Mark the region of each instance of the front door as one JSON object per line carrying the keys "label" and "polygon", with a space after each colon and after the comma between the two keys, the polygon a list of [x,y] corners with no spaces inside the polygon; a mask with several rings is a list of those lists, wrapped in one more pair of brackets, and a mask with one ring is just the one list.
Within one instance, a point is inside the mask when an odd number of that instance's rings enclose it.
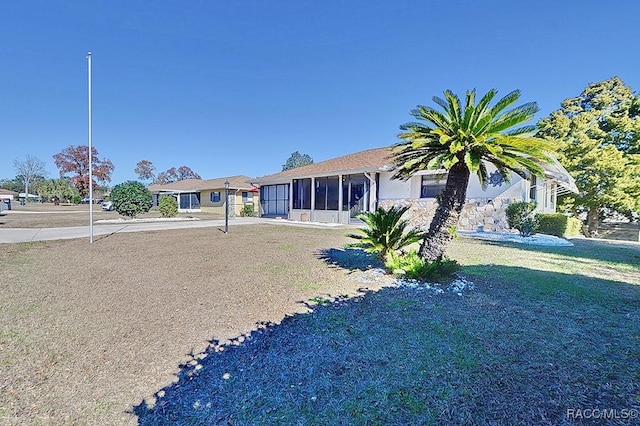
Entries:
{"label": "front door", "polygon": [[349,189],[349,203],[350,217],[353,218],[359,213],[363,212],[367,210],[366,199],[366,186],[365,182],[350,182]]}

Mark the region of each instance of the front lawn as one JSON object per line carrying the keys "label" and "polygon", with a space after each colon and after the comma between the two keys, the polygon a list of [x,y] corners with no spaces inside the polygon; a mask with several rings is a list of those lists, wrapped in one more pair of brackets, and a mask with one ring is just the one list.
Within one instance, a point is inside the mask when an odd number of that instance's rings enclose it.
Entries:
{"label": "front lawn", "polygon": [[407,288],[386,288],[360,297],[315,305],[313,314],[299,314],[226,345],[215,344],[183,366],[177,382],[134,410],[144,424],[469,424],[567,424],[608,420],[613,416],[621,424],[633,424],[640,408],[640,248],[636,245],[612,246],[592,241],[577,241],[573,248],[541,248],[485,243],[459,238],[450,253],[464,265],[462,273],[476,283],[475,289],[462,295]]}
{"label": "front lawn", "polygon": [[[578,240],[574,247],[547,248],[490,243],[457,238],[448,254],[463,265],[461,273],[476,285],[462,294],[410,288],[383,287],[361,270],[374,263],[365,256],[353,256],[338,249],[347,241],[344,230],[255,225],[233,227],[228,235],[207,228],[103,236],[91,246],[84,240],[0,245],[0,267],[5,271],[0,298],[0,424],[572,424],[567,411],[599,409],[611,414],[637,413],[640,406],[640,245]],[[354,298],[357,288],[365,286],[372,290]],[[636,419],[616,419],[619,424],[632,424]],[[329,296],[352,295],[329,302]],[[308,314],[302,300],[313,307]],[[264,323],[249,335],[257,322]]]}

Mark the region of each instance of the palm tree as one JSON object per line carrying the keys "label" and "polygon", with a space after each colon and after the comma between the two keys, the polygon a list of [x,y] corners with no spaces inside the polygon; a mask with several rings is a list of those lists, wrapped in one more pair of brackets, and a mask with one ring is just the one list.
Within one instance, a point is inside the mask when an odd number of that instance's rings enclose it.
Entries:
{"label": "palm tree", "polygon": [[370,253],[374,253],[379,256],[382,261],[386,261],[389,252],[399,250],[406,246],[419,241],[423,238],[422,232],[418,230],[414,229],[404,232],[408,225],[408,221],[401,218],[410,206],[400,207],[393,206],[388,211],[381,207],[374,212],[364,212],[357,215],[367,226],[364,228],[359,228],[360,234],[348,234],[347,236],[358,240],[358,242],[348,244],[347,247],[356,247],[361,248]]}
{"label": "palm tree", "polygon": [[452,230],[456,228],[460,214],[465,203],[468,184],[471,173],[476,173],[483,188],[487,186],[488,181],[487,164],[493,164],[504,180],[508,183],[513,172],[525,178],[543,173],[542,163],[552,162],[552,148],[549,142],[532,136],[536,126],[514,127],[532,119],[538,108],[535,102],[528,103],[506,110],[520,98],[520,91],[516,90],[489,106],[498,91],[491,89],[475,104],[475,90],[467,91],[464,106],[456,95],[448,90],[444,92],[445,99],[435,96],[432,100],[442,108],[443,112],[430,107],[419,106],[409,113],[421,121],[404,124],[399,128],[404,132],[397,136],[403,141],[395,145],[392,158],[395,167],[394,178],[406,180],[419,171],[429,169],[444,169],[448,171],[445,188],[438,198],[439,203],[432,221],[419,250],[420,256],[429,261],[440,261],[453,237]]}

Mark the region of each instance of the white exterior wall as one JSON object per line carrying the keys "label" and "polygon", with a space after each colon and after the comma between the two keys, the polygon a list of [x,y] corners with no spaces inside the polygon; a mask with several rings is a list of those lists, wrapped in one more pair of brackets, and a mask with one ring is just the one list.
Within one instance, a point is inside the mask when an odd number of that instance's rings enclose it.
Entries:
{"label": "white exterior wall", "polygon": [[[466,203],[459,222],[459,230],[476,230],[481,228],[487,231],[508,231],[505,210],[508,204],[517,201],[529,201],[530,182],[517,175],[513,175],[510,183],[504,183],[494,186],[490,184],[483,190],[475,173],[470,178]],[[434,198],[420,198],[422,177],[427,172],[414,176],[406,181],[391,179],[392,172],[380,172],[377,187],[378,199],[374,199],[376,188],[371,184],[370,203],[386,208],[396,205],[411,205],[408,213],[410,224],[416,227],[428,227],[437,206]],[[290,208],[289,220],[348,224],[350,219],[348,211],[333,211],[298,209]],[[538,189],[536,195],[539,212],[555,212],[555,198],[554,183],[538,178]],[[312,203],[315,198],[315,193],[311,191]],[[292,207],[292,194],[290,194],[290,206]],[[342,206],[342,198],[341,194],[339,206]],[[496,170],[489,168],[489,174]],[[548,197],[545,204],[544,197]]]}
{"label": "white exterior wall", "polygon": [[[529,188],[529,182],[517,175],[513,175],[510,183],[504,182],[500,185],[494,186],[490,184],[483,191],[478,178],[474,173],[470,178],[467,194],[467,200],[460,218],[459,225],[459,230],[479,230],[504,232],[509,230],[506,219],[505,209],[512,202],[528,200]],[[380,179],[379,206],[389,208],[395,205],[409,205],[410,209],[407,214],[411,226],[422,228],[428,227],[435,213],[437,206],[434,198],[420,198],[422,175],[417,175],[405,182],[391,179],[391,173],[381,173]],[[544,203],[538,202],[538,211],[555,211],[555,203],[551,203],[550,197],[546,209]],[[542,188],[543,178],[537,178],[540,185],[540,193],[537,200],[542,200],[545,195],[551,197],[552,191],[545,192]],[[489,169],[489,174],[494,170]]]}
{"label": "white exterior wall", "polygon": [[[467,199],[519,198],[525,201],[528,191],[528,182],[517,175],[513,176],[510,183],[503,183],[499,186],[492,186],[490,183],[484,191],[479,182],[477,175],[473,174],[470,178],[467,194]],[[422,180],[422,175],[427,173],[414,176],[407,181],[395,180],[391,179],[392,173],[386,172],[380,174],[379,185],[379,201],[387,200],[420,199]]]}

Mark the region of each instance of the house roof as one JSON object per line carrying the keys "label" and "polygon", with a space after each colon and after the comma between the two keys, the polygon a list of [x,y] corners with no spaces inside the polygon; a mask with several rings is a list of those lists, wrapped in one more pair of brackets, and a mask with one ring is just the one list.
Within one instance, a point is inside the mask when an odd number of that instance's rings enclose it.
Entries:
{"label": "house roof", "polygon": [[205,190],[225,189],[225,182],[229,182],[230,189],[235,190],[247,190],[251,191],[257,189],[249,182],[253,179],[249,176],[239,175],[234,176],[224,177],[204,180],[200,179],[187,179],[162,185],[158,184],[151,184],[148,188],[152,193],[161,192],[195,192]]}
{"label": "house roof", "polygon": [[18,192],[17,192],[10,190],[2,188],[0,188],[0,195],[14,195],[14,196],[18,195]]}
{"label": "house roof", "polygon": [[579,190],[576,185],[574,179],[564,167],[560,164],[558,160],[554,158],[552,163],[541,164],[545,171],[545,177],[549,178],[557,182],[557,184],[563,188],[562,192],[566,192],[579,193]]}
{"label": "house roof", "polygon": [[316,176],[342,174],[349,174],[376,171],[383,171],[388,170],[391,164],[390,157],[391,152],[389,147],[384,147],[359,152],[292,169],[254,179],[251,182],[259,184],[275,181],[305,178]]}
{"label": "house roof", "polygon": [[[296,179],[342,174],[351,174],[376,171],[391,171],[391,146],[363,151],[289,170],[254,179],[250,182],[260,185],[284,182]],[[574,180],[567,171],[555,158],[552,164],[541,164],[545,171],[545,176],[556,181],[565,191],[577,193],[578,191]],[[435,173],[435,171],[424,171],[416,174],[424,174]]]}

